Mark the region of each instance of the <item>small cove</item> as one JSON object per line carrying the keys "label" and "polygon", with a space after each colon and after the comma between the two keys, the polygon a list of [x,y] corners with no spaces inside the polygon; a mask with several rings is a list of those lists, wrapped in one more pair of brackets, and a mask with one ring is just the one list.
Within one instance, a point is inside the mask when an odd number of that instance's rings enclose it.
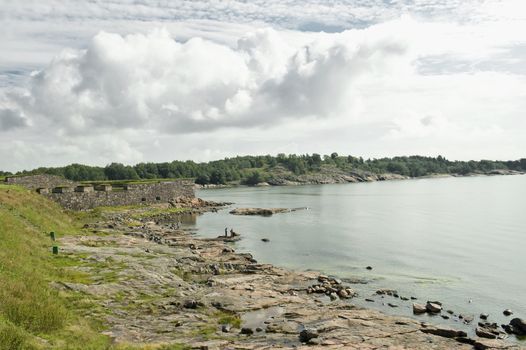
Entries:
{"label": "small cove", "polygon": [[[502,315],[503,310],[509,308],[519,317],[526,317],[526,281],[523,277],[526,260],[523,241],[526,237],[526,176],[495,176],[485,177],[443,178],[349,184],[259,188],[245,187],[197,191],[199,197],[209,200],[235,202],[229,209],[198,216],[194,225],[200,236],[214,237],[224,232],[224,227],[233,228],[244,238],[235,244],[236,251],[251,252],[258,261],[299,270],[315,270],[345,278],[365,280],[368,284],[352,284],[361,296],[352,302],[363,306],[379,308],[386,312],[397,314],[411,314],[411,301],[375,298],[375,304],[363,301],[377,289],[390,288],[398,290],[401,296],[417,296],[420,302],[439,300],[444,303],[444,309],[475,317],[474,324],[482,312],[490,313],[490,322],[508,323],[510,318]],[[235,216],[228,213],[230,209],[241,207],[291,208],[306,207],[310,209],[264,217],[254,216]],[[433,316],[433,322],[452,325],[459,320],[444,320]],[[385,307],[382,303],[395,302],[398,308]],[[374,270],[366,271],[365,266],[372,266]],[[269,238],[269,243],[262,242],[261,238]]]}

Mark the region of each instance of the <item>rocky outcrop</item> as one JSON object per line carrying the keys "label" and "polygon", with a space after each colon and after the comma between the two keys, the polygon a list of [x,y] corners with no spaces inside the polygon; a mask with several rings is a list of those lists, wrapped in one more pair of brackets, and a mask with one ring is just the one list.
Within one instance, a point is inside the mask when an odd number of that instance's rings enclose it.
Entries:
{"label": "rocky outcrop", "polygon": [[357,182],[365,182],[391,180],[406,179],[409,177],[392,173],[382,174],[377,174],[360,170],[345,171],[334,166],[324,166],[317,172],[297,175],[282,167],[278,166],[270,170],[271,174],[267,182],[270,185],[278,186],[291,185],[320,184],[352,183]]}
{"label": "rocky outcrop", "polygon": [[318,283],[312,285],[306,289],[307,293],[321,293],[329,296],[331,300],[335,300],[339,298],[345,299],[349,299],[357,295],[349,286],[344,285],[342,281],[336,278],[329,277],[324,275],[320,275],[317,279]]}
{"label": "rocky outcrop", "polygon": [[[106,323],[105,332],[116,346],[123,344],[184,344],[196,349],[266,349],[270,347],[289,350],[320,346],[324,349],[449,349],[472,350],[475,343],[481,348],[519,349],[521,347],[498,340],[466,338],[464,332],[440,326],[422,325],[416,320],[386,315],[378,311],[353,306],[350,298],[356,295],[345,281],[313,272],[296,272],[259,263],[248,253],[241,254],[221,241],[200,239],[170,222],[137,222],[135,218],[138,209],[106,215],[99,221],[89,224],[81,234],[63,237],[58,240],[64,258],[82,262],[79,266],[68,268],[77,269],[87,275],[92,282],[69,284],[53,284],[56,288],[80,291],[105,307],[102,314],[99,309],[87,310],[88,316]],[[378,298],[396,297],[396,291],[386,289],[377,294]]]}
{"label": "rocky outcrop", "polygon": [[480,322],[477,327],[475,331],[477,335],[478,336],[483,338],[494,339],[503,339],[506,337],[506,333],[501,330],[499,326],[495,323],[484,322]]}
{"label": "rocky outcrop", "polygon": [[437,335],[442,337],[451,338],[463,337],[467,337],[467,333],[463,331],[456,330],[454,329],[441,326],[434,326],[426,324],[423,324],[421,330],[423,333],[427,333]]}

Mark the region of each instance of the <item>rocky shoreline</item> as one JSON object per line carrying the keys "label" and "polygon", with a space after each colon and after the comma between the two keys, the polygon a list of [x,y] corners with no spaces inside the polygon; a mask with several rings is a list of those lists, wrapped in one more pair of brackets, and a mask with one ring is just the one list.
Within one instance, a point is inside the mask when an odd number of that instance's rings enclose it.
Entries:
{"label": "rocky shoreline", "polygon": [[[364,171],[356,171],[346,172],[333,166],[332,168],[327,168],[320,172],[297,175],[283,168],[272,172],[266,181],[255,185],[256,187],[273,186],[295,186],[302,185],[335,184],[398,180],[433,178],[454,177],[491,176],[514,175],[522,175],[526,173],[520,171],[499,169],[486,172],[480,172],[464,174],[435,174],[418,177],[412,177],[391,173],[377,174]],[[239,182],[230,184],[222,185],[207,184],[209,185],[196,185],[196,188],[201,189],[225,188],[239,186]]]}
{"label": "rocky shoreline", "polygon": [[[105,213],[102,217],[86,225],[82,235],[67,236],[60,239],[61,253],[66,259],[73,259],[81,263],[79,269],[93,276],[93,283],[55,283],[56,288],[76,291],[90,296],[101,307],[88,312],[87,317],[104,320],[108,327],[105,333],[117,344],[155,345],[164,344],[183,344],[196,349],[295,349],[299,348],[348,349],[525,349],[520,345],[502,340],[468,336],[465,332],[402,317],[389,316],[377,311],[352,305],[357,296],[350,283],[314,272],[298,272],[258,263],[251,254],[235,252],[234,246],[219,239],[203,239],[195,237],[194,232],[180,228],[177,217],[172,214],[150,217],[140,208]],[[188,210],[193,213],[217,209],[218,202],[211,206],[201,201]],[[378,293],[380,297],[390,295],[387,291]]]}

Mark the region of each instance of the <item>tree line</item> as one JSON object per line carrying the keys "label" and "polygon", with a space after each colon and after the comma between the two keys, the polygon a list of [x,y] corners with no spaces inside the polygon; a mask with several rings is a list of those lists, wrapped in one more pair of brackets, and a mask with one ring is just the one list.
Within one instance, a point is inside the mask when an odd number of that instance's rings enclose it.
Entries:
{"label": "tree line", "polygon": [[[329,155],[311,154],[300,155],[286,154],[255,156],[241,156],[202,163],[197,163],[193,161],[177,161],[157,163],[140,163],[133,166],[116,163],[112,163],[104,167],[73,164],[62,167],[43,167],[27,171],[19,171],[16,175],[48,174],[59,175],[74,181],[136,180],[149,179],[192,178],[197,184],[225,184],[231,182],[238,182],[246,184],[253,184],[264,181],[280,168],[288,170],[296,175],[319,172],[328,167],[335,167],[347,172],[393,173],[413,177],[418,177],[434,174],[455,174],[464,175],[477,172],[486,173],[495,170],[509,170],[526,171],[526,159],[510,161],[494,161],[490,160],[472,161],[450,161],[441,156],[435,157],[412,156],[372,159],[366,159],[349,155],[341,156],[335,152]],[[0,171],[0,176],[8,176],[13,174],[6,172]]]}

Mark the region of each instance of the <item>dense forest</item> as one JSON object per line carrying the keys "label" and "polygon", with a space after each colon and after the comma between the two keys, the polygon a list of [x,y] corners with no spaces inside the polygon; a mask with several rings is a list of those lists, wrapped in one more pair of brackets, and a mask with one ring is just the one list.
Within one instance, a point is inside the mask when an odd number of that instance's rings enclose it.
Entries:
{"label": "dense forest", "polygon": [[[360,157],[348,156],[341,156],[336,153],[322,156],[318,154],[306,155],[285,154],[258,156],[241,156],[202,163],[198,163],[191,161],[177,161],[158,163],[141,163],[131,166],[115,163],[103,167],[74,164],[62,167],[47,168],[43,167],[28,171],[19,172],[15,175],[44,174],[50,174],[61,175],[71,180],[82,181],[129,180],[177,178],[193,178],[197,184],[223,184],[231,182],[238,182],[246,184],[253,184],[264,181],[271,176],[278,169],[285,169],[296,175],[311,173],[322,172],[326,169],[339,169],[345,172],[393,173],[413,177],[418,177],[434,174],[453,174],[464,175],[472,173],[486,173],[499,169],[509,170],[526,171],[526,159],[511,161],[492,161],[488,160],[474,161],[450,161],[441,156],[433,157],[414,156],[373,159],[364,159]],[[13,174],[0,171],[0,177]]]}

